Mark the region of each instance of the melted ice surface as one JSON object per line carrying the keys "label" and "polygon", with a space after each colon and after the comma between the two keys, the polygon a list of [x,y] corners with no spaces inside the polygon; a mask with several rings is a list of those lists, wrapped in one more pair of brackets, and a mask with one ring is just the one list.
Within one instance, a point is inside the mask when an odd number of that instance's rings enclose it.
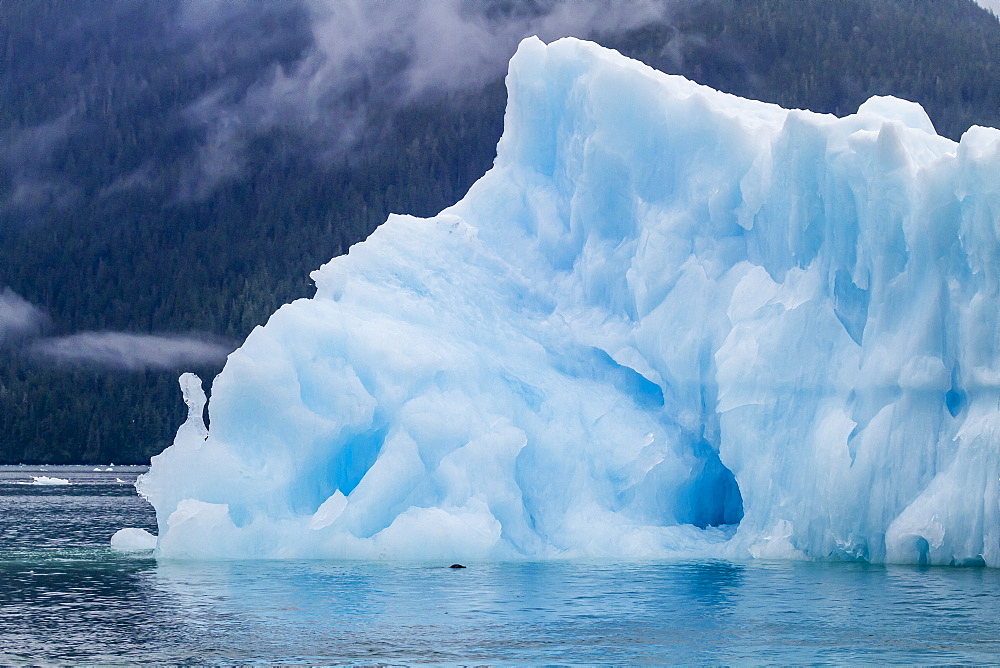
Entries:
{"label": "melted ice surface", "polygon": [[[874,98],[844,119],[736,98],[657,71],[592,44],[566,38],[550,45],[528,38],[510,64],[505,130],[494,166],[458,204],[427,220],[394,215],[367,240],[313,274],[318,294],[282,307],[234,353],[213,385],[207,441],[199,406],[138,486],[158,511],[157,555],[170,558],[318,557],[465,560],[515,558],[834,558],[927,563],[1000,563],[1000,354],[1000,131],[973,127],[958,144],[938,136],[920,106],[895,98]],[[196,404],[201,390],[188,378],[184,395]]]}

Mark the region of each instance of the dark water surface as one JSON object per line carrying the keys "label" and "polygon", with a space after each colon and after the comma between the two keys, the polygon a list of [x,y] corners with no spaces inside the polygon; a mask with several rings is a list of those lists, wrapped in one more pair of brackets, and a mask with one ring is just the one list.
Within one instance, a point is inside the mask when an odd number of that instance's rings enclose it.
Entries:
{"label": "dark water surface", "polygon": [[[859,564],[752,562],[609,564],[603,562],[472,564],[460,571],[436,564],[293,562],[159,563],[149,557],[124,556],[108,549],[111,534],[122,526],[154,527],[154,515],[130,486],[139,470],[120,467],[111,472],[77,468],[35,470],[0,466],[0,663],[527,663],[961,663],[1000,663],[1000,571],[982,568],[962,569],[870,566]],[[63,486],[24,484],[41,475],[71,480]]]}

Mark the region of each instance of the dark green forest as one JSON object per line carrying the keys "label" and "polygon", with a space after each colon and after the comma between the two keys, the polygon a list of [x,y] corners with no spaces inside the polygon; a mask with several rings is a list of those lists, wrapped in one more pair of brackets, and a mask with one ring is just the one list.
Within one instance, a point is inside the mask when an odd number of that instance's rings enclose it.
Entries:
{"label": "dark green forest", "polygon": [[[490,167],[502,128],[505,92],[501,73],[405,96],[401,83],[410,64],[406,51],[380,50],[369,68],[316,98],[316,113],[305,113],[306,104],[265,94],[313,61],[317,36],[306,4],[281,0],[226,4],[209,19],[184,17],[191,7],[180,1],[96,0],[82,4],[55,0],[0,0],[0,292],[15,293],[42,314],[31,329],[5,334],[0,310],[0,463],[144,463],[169,444],[185,413],[176,380],[182,371],[194,371],[208,381],[221,369],[221,361],[127,363],[112,358],[68,360],[45,354],[45,342],[86,331],[181,336],[230,350],[283,303],[313,295],[308,273],[367,237],[392,212],[432,215],[455,201]],[[738,95],[838,115],[851,113],[872,94],[894,95],[922,103],[940,133],[957,140],[971,124],[1000,126],[1000,21],[970,0],[664,0],[664,20],[627,29],[594,24],[583,35],[659,68]],[[551,11],[555,2],[483,2],[466,7],[496,22]]]}

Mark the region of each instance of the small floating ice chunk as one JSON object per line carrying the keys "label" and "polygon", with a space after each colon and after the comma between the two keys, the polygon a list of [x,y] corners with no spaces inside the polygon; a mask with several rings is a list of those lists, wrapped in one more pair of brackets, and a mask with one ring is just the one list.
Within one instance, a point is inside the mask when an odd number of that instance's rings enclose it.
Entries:
{"label": "small floating ice chunk", "polygon": [[62,478],[43,476],[32,476],[33,480],[30,484],[41,485],[69,485],[70,481],[68,479]]}
{"label": "small floating ice chunk", "polygon": [[125,528],[117,531],[111,538],[111,547],[117,550],[128,552],[146,551],[155,549],[158,537],[141,528]]}

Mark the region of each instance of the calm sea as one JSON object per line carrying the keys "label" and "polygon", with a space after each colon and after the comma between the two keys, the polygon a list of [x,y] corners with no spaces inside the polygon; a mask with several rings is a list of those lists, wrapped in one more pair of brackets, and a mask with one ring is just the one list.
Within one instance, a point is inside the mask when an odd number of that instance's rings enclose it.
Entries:
{"label": "calm sea", "polygon": [[[367,664],[598,663],[1000,663],[1000,571],[989,569],[914,568],[820,563],[474,563],[462,571],[444,564],[335,563],[315,562],[157,563],[153,558],[118,555],[107,547],[113,531],[124,526],[154,527],[154,514],[130,486],[141,469],[105,466],[37,469],[0,466],[0,663],[363,663]],[[35,476],[68,479],[69,485],[30,485]]]}

